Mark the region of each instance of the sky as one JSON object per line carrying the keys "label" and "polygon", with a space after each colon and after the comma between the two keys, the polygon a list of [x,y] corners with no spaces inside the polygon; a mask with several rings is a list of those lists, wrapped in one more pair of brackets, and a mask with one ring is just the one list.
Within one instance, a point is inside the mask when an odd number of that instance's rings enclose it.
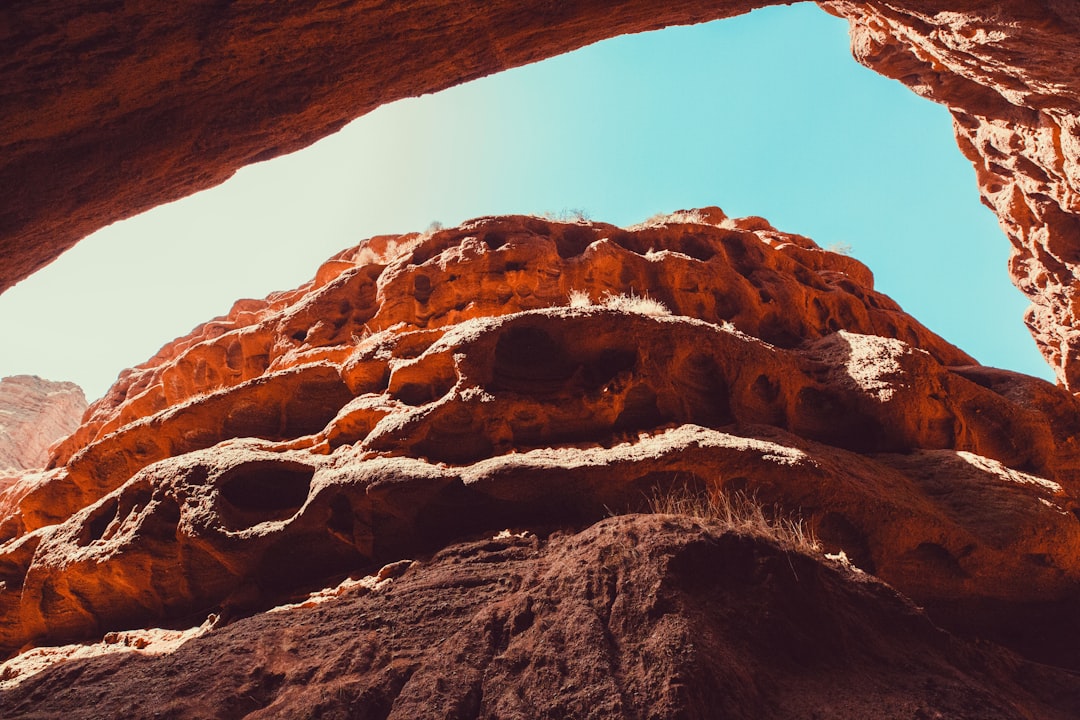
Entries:
{"label": "sky", "polygon": [[622,37],[438,93],[385,105],[303,151],[242,169],[225,184],[102,229],[41,271],[0,296],[0,328],[10,341],[0,347],[0,375],[25,374],[78,382],[91,400],[103,395],[121,369],[144,362],[163,345],[213,317],[225,314],[235,300],[299,286],[331,255],[372,235],[425,230],[434,221],[448,227],[481,215],[582,210],[593,219],[625,226],[673,210],[717,204],[730,216],[763,215],[778,229],[810,236],[823,247],[845,245],[875,272],[877,286],[927,326],[987,364],[1052,379],[1021,319],[1028,303],[1007,277],[1008,242],[991,212],[980,204],[973,170],[956,147],[947,110],[858,65],[850,54],[846,22],[807,4],[761,10],[724,21]]}

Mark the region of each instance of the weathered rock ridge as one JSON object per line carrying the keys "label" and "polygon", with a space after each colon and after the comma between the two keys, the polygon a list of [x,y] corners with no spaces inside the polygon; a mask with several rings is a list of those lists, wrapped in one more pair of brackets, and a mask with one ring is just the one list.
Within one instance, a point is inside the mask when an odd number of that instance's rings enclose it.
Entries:
{"label": "weathered rock ridge", "polygon": [[48,471],[28,474],[0,496],[0,650],[9,655],[27,645],[98,639],[105,632],[163,623],[201,622],[209,611],[241,616],[339,576],[432,551],[471,533],[542,524],[573,527],[617,511],[643,510],[649,496],[683,488],[702,493],[748,493],[783,512],[798,511],[827,552],[839,552],[926,607],[937,623],[999,641],[1040,661],[1073,664],[1080,571],[1080,400],[1042,380],[979,366],[874,290],[872,274],[855,259],[822,250],[807,238],[778,231],[760,218],[729,219],[717,208],[705,208],[625,229],[596,222],[559,222],[532,217],[483,218],[436,233],[377,237],[328,260],[307,285],[260,300],[245,300],[128,372],[88,411],[80,428],[55,449]]}
{"label": "weathered rock ridge", "polygon": [[0,694],[0,710],[8,718],[252,718],[401,718],[581,719],[662,718],[757,720],[808,718],[949,718],[953,720],[1071,720],[1080,701],[1080,686],[1073,675],[1024,662],[992,646],[963,643],[938,630],[906,600],[879,582],[755,537],[730,533],[683,517],[638,515],[605,520],[580,533],[510,534],[450,546],[430,558],[385,571],[379,583],[345,583],[320,604],[310,601],[252,617],[213,631],[166,655],[127,653],[69,661]]}
{"label": "weathered rock ridge", "polygon": [[[90,232],[113,221],[219,183],[243,165],[303,147],[383,103],[428,92],[567,51],[614,35],[731,16],[773,3],[762,0],[682,0],[662,4],[635,0],[559,3],[479,2],[390,4],[294,2],[288,4],[193,2],[153,10],[92,0],[7,4],[0,27],[4,84],[0,90],[0,186],[6,189],[0,217],[0,291],[31,273]],[[1015,282],[1034,302],[1027,320],[1044,355],[1069,387],[1080,385],[1080,311],[1075,307],[1080,230],[1080,9],[1065,0],[957,0],[946,4],[915,0],[852,2],[834,0],[820,5],[851,21],[854,54],[861,62],[952,109],[959,146],[975,165],[984,201],[997,213],[1015,248],[1009,267]]]}
{"label": "weathered rock ridge", "polygon": [[79,425],[87,403],[81,387],[69,382],[51,382],[35,376],[13,376],[0,379],[0,477],[18,471],[45,467],[49,460],[49,449],[55,443],[72,433]]}

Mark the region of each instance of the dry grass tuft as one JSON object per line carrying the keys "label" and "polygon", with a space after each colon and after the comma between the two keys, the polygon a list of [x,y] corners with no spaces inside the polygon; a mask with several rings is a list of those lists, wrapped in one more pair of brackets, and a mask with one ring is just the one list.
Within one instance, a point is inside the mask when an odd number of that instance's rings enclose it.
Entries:
{"label": "dry grass tuft", "polygon": [[413,233],[387,242],[384,250],[379,251],[369,245],[360,248],[351,261],[360,267],[372,264],[385,265],[399,256],[414,251],[431,233],[419,234]]}
{"label": "dry grass tuft", "polygon": [[653,317],[670,316],[671,312],[668,307],[658,300],[651,298],[647,294],[639,296],[632,291],[629,295],[625,294],[615,294],[608,292],[603,297],[602,305],[606,308],[647,315]]}
{"label": "dry grass tuft", "polygon": [[637,226],[654,227],[672,224],[712,224],[703,215],[700,211],[696,210],[682,210],[669,213],[661,212],[655,214],[649,217]]}
{"label": "dry grass tuft", "polygon": [[559,211],[545,211],[541,217],[549,221],[568,223],[583,223],[591,221],[591,215],[587,209],[581,208],[564,208]]}
{"label": "dry grass tuft", "polygon": [[655,317],[670,316],[671,312],[663,303],[650,297],[646,294],[639,296],[632,291],[628,294],[606,291],[598,303],[594,302],[587,292],[579,290],[572,290],[568,295],[569,306],[573,308],[584,308],[598,306],[610,309],[647,315]]}
{"label": "dry grass tuft", "polygon": [[583,308],[590,307],[594,304],[587,292],[578,290],[571,290],[568,296],[569,306],[572,308]]}
{"label": "dry grass tuft", "polygon": [[726,494],[718,489],[710,492],[692,490],[686,486],[667,490],[656,489],[648,500],[649,513],[683,515],[721,526],[728,529],[774,540],[782,545],[808,552],[819,552],[821,548],[816,538],[797,515],[785,514],[777,506],[767,510],[754,496],[741,492]]}

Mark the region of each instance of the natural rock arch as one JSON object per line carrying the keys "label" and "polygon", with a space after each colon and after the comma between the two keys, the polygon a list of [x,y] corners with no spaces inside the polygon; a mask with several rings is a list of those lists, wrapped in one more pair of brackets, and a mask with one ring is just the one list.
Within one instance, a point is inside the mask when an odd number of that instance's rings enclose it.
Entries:
{"label": "natural rock arch", "polygon": [[[577,2],[414,2],[405,7],[359,2],[330,6],[310,0],[281,4],[203,0],[149,10],[104,0],[12,4],[0,16],[4,82],[0,95],[0,183],[7,201],[0,209],[0,290],[8,288],[99,227],[222,182],[243,165],[302,148],[384,103],[429,92],[568,51],[611,36],[727,17],[775,3],[758,0],[683,0],[661,5],[643,0],[581,0]],[[1080,386],[1080,309],[1072,298],[1080,264],[1080,63],[1068,61],[1080,56],[1080,9],[1063,0],[850,2],[837,0],[818,4],[851,22],[854,55],[864,64],[951,108],[960,149],[974,162],[984,202],[996,211],[1014,247],[1009,269],[1015,282],[1034,302],[1027,320],[1044,355],[1067,386]]]}

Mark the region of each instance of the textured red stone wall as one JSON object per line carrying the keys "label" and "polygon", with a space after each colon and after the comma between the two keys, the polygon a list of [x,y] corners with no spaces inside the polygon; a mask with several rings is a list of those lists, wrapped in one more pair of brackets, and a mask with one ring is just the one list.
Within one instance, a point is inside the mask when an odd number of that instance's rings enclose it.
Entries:
{"label": "textured red stone wall", "polygon": [[[378,237],[336,254],[303,287],[237,304],[129,371],[87,412],[80,428],[55,448],[48,471],[25,474],[0,496],[0,656],[32,643],[86,639],[95,632],[175,619],[207,607],[269,603],[308,583],[358,567],[394,560],[480,529],[496,531],[523,521],[571,524],[619,509],[641,509],[643,498],[684,485],[711,492],[747,492],[802,514],[829,552],[840,552],[925,606],[997,629],[1003,621],[983,606],[1007,609],[1046,660],[1056,658],[1030,621],[1080,593],[1080,399],[1042,380],[984,367],[921,325],[873,287],[872,273],[856,259],[820,249],[808,238],[778,231],[761,218],[728,218],[717,208],[702,208],[625,229],[597,222],[559,222],[524,216],[483,218],[432,233]],[[1055,626],[1053,639],[1072,637]]]}
{"label": "textured red stone wall", "polygon": [[997,214],[1014,247],[1008,266],[1014,282],[1033,302],[1026,319],[1044,356],[1069,388],[1080,388],[1080,309],[1075,298],[1080,257],[1080,5],[1050,0],[1038,2],[829,2],[822,5],[851,20],[853,51],[858,60],[878,72],[901,81],[918,93],[951,108],[959,147],[974,164],[983,202]]}
{"label": "textured red stone wall", "polygon": [[[431,91],[557,54],[615,35],[731,16],[773,3],[760,0],[509,2],[332,3],[301,0],[286,3],[206,2],[163,4],[53,1],[8,3],[0,16],[0,189],[0,291],[34,272],[87,234],[114,221],[222,182],[243,165],[304,147],[381,104]],[[1080,11],[1065,0],[849,2],[838,0],[821,5],[852,21],[854,54],[864,64],[951,108],[961,149],[975,164],[984,201],[998,214],[1015,248],[1009,267],[1015,281],[1034,303],[1027,319],[1044,354],[1066,385],[1078,385],[1080,340],[1074,296],[1080,250]]]}
{"label": "textured red stone wall", "polygon": [[430,92],[568,51],[614,35],[734,15],[765,3],[740,0],[680,0],[659,5],[648,0],[548,2],[418,0],[410,3],[294,1],[273,3],[194,0],[174,3],[51,0],[7,3],[0,13],[0,259],[0,291],[34,271],[99,227],[223,182],[241,166],[302,148],[386,102]]}

